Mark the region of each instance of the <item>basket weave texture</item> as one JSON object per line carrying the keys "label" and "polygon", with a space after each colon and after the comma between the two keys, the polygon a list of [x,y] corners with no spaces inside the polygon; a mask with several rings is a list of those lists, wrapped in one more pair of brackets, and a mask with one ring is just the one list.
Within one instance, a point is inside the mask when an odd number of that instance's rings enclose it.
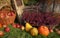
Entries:
{"label": "basket weave texture", "polygon": [[[12,12],[9,8],[3,8],[5,9],[1,9],[0,12],[0,23],[1,23],[5,25],[6,25],[14,23],[16,15],[16,12],[15,14],[13,10]],[[7,15],[10,13],[13,12],[13,14],[12,16]]]}

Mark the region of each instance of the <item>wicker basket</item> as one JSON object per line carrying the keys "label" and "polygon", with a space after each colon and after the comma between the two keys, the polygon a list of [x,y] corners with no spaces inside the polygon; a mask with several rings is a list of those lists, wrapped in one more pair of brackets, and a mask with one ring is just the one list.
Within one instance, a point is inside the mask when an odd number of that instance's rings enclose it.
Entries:
{"label": "wicker basket", "polygon": [[[14,23],[16,15],[17,14],[13,11],[9,9],[11,8],[7,6],[8,7],[3,7],[0,11],[0,23],[4,24],[5,25],[11,24]],[[13,16],[8,16],[7,14],[11,12],[15,13],[14,14]]]}

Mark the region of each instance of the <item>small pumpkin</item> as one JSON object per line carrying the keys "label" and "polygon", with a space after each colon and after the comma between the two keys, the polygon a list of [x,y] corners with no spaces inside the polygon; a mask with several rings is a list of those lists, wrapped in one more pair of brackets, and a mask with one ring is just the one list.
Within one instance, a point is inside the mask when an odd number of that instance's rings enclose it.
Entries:
{"label": "small pumpkin", "polygon": [[49,30],[47,26],[43,25],[39,27],[38,30],[39,34],[41,34],[45,36],[48,36],[49,34]]}

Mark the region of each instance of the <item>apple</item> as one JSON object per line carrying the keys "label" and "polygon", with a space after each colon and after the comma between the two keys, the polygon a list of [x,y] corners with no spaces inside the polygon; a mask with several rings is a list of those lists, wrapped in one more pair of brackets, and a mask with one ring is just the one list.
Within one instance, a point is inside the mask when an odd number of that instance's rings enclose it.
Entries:
{"label": "apple", "polygon": [[17,28],[21,28],[21,25],[17,24],[16,23]]}
{"label": "apple", "polygon": [[10,32],[10,28],[8,27],[6,27],[5,30],[5,32]]}
{"label": "apple", "polygon": [[2,31],[0,31],[0,36],[3,36],[4,34],[4,32]]}
{"label": "apple", "polygon": [[17,28],[17,25],[16,24],[12,24],[13,27],[16,28]]}
{"label": "apple", "polygon": [[3,25],[4,28],[8,27],[6,26],[8,25]]}
{"label": "apple", "polygon": [[9,11],[8,16],[13,16],[14,14],[14,12],[10,12]]}
{"label": "apple", "polygon": [[11,16],[11,13],[8,13],[8,16]]}
{"label": "apple", "polygon": [[1,13],[1,18],[5,18],[5,14],[3,13]]}
{"label": "apple", "polygon": [[17,28],[21,28],[19,29],[24,30],[25,29],[23,25],[19,24],[16,24]]}
{"label": "apple", "polygon": [[48,30],[51,32],[54,32],[53,29]]}
{"label": "apple", "polygon": [[11,12],[11,16],[15,15],[14,14],[14,12]]}
{"label": "apple", "polygon": [[6,16],[7,20],[9,17],[7,14]]}

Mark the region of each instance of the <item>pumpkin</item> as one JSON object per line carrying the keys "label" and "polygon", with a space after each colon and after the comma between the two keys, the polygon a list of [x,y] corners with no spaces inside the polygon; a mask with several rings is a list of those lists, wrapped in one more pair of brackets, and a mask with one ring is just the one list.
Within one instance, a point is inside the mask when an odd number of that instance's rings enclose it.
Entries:
{"label": "pumpkin", "polygon": [[49,34],[49,30],[47,26],[42,25],[42,27],[41,25],[38,29],[39,34],[41,34],[45,36],[48,36]]}

